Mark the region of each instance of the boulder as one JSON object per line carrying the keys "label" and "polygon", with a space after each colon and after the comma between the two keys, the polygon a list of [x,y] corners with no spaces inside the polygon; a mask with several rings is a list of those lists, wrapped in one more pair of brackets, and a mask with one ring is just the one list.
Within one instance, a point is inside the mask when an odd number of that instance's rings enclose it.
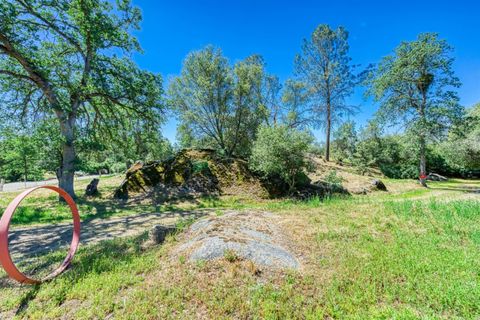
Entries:
{"label": "boulder", "polygon": [[93,196],[98,195],[98,185],[100,180],[98,178],[94,178],[87,186],[85,191],[85,195],[88,196]]}
{"label": "boulder", "polygon": [[340,184],[334,184],[326,182],[322,180],[318,180],[300,190],[304,192],[309,196],[303,198],[308,198],[314,196],[330,196],[334,194],[338,194],[349,195],[350,193]]}
{"label": "boulder", "polygon": [[174,255],[186,257],[190,261],[206,261],[224,258],[228,261],[234,260],[229,257],[235,256],[235,260],[250,260],[256,265],[274,269],[296,269],[300,268],[300,263],[291,249],[291,245],[285,233],[275,224],[273,215],[269,213],[259,212],[230,211],[220,216],[203,219],[198,221],[191,226],[183,236],[179,246],[174,251]]}
{"label": "boulder", "polygon": [[[248,162],[243,159],[236,157],[227,158],[220,156],[213,149],[184,149],[168,159],[162,161],[138,162],[128,169],[124,180],[114,193],[114,198],[126,200],[137,197],[150,198],[156,201],[167,201],[172,199],[191,198],[202,196],[211,196],[226,195],[245,196],[257,198],[271,198],[287,196],[291,196],[288,185],[278,176],[265,177],[249,169]],[[309,198],[315,196],[321,197],[335,193],[349,194],[346,190],[340,186],[323,183],[314,183],[303,173],[297,178],[296,192],[292,195],[298,198]]]}
{"label": "boulder", "polygon": [[381,180],[377,179],[376,179],[371,182],[372,189],[377,190],[384,191],[388,191],[386,186]]}
{"label": "boulder", "polygon": [[115,197],[119,199],[127,199],[136,194],[154,192],[166,198],[197,197],[195,196],[227,194],[233,189],[235,194],[243,192],[254,196],[267,193],[266,188],[261,183],[257,176],[250,171],[245,160],[238,158],[223,158],[218,156],[214,150],[208,149],[185,149],[168,159],[161,161],[153,161],[145,163],[137,162],[127,170],[125,179],[115,192]]}
{"label": "boulder", "polygon": [[155,225],[150,229],[149,234],[149,240],[154,244],[160,244],[164,242],[167,235],[177,230],[173,227],[169,227],[160,225]]}

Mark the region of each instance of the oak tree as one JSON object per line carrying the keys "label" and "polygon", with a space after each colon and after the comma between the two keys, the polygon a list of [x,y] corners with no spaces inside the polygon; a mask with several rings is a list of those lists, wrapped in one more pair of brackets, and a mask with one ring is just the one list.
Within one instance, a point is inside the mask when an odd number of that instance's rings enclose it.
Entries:
{"label": "oak tree", "polygon": [[141,50],[137,40],[131,32],[138,29],[141,18],[139,9],[131,5],[129,0],[108,1],[104,0],[5,0],[0,3],[0,104],[4,110],[12,115],[25,116],[36,112],[53,114],[57,119],[62,139],[62,162],[57,171],[59,186],[74,196],[74,176],[76,157],[75,147],[77,126],[80,122],[96,127],[102,126],[108,128],[138,117],[156,122],[160,119],[161,99],[161,79],[158,75],[139,69],[131,58],[131,54]]}

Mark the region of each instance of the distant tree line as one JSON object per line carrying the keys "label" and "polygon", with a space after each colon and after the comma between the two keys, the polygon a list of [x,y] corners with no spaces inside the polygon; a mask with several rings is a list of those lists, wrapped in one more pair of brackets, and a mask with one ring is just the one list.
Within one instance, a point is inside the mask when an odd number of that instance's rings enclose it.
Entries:
{"label": "distant tree line", "polygon": [[[277,76],[268,73],[264,59],[257,54],[231,64],[219,48],[211,46],[190,53],[185,59],[180,74],[171,80],[168,88],[164,90],[161,76],[139,68],[130,57],[132,53],[142,51],[133,34],[141,22],[140,10],[127,1],[31,0],[7,0],[0,3],[0,110],[3,117],[0,132],[0,176],[10,181],[40,179],[47,172],[54,172],[59,179],[59,185],[74,196],[73,179],[75,171],[95,172],[101,169],[124,171],[133,161],[159,159],[171,155],[175,148],[211,147],[226,157],[238,156],[250,160],[253,169],[263,174],[281,176],[291,188],[307,164],[301,159],[308,152],[321,152],[325,159],[346,162],[365,173],[369,167],[379,167],[388,177],[417,178],[426,186],[425,177],[429,171],[465,176],[474,175],[479,170],[479,106],[466,110],[460,105],[456,90],[461,84],[453,72],[452,48],[434,33],[420,34],[416,40],[402,43],[388,56],[378,63],[359,70],[349,55],[348,32],[342,27],[334,28],[320,24],[302,44],[301,51],[295,58],[293,76],[282,83]],[[350,120],[360,108],[348,102],[356,87],[364,87],[366,92],[380,106],[376,116],[362,129]],[[163,137],[160,128],[170,113],[178,118],[177,145],[173,146]],[[320,128],[326,133],[323,145],[313,143],[312,130]],[[401,134],[393,134],[393,128],[400,130]]]}
{"label": "distant tree line", "polygon": [[[208,146],[219,150],[228,156],[234,155],[251,159],[252,166],[261,171],[283,175],[285,170],[295,172],[294,168],[279,169],[273,162],[282,163],[278,156],[283,149],[275,144],[296,145],[286,136],[294,136],[307,142],[305,135],[296,135],[299,131],[311,133],[311,129],[325,128],[325,141],[321,148],[326,161],[335,160],[355,165],[360,173],[366,173],[369,167],[379,167],[386,176],[401,178],[419,178],[421,183],[426,186],[426,176],[429,171],[460,176],[472,176],[478,173],[479,160],[473,151],[480,144],[475,139],[477,125],[470,110],[468,114],[460,104],[456,91],[460,84],[452,69],[452,48],[434,33],[421,34],[416,41],[403,42],[377,65],[368,66],[361,71],[352,63],[348,53],[348,32],[343,28],[332,29],[327,25],[319,25],[308,40],[304,40],[301,53],[296,56],[294,76],[283,84],[273,75],[267,73],[262,57],[252,56],[231,66],[219,48],[210,47],[190,53],[184,63],[181,75],[173,80],[169,89],[169,103],[179,115],[178,141],[182,147]],[[358,132],[355,123],[347,120],[358,111],[358,106],[349,104],[348,100],[357,86],[365,87],[366,94],[379,104],[379,110],[367,126]],[[297,152],[284,153],[284,163],[303,163],[290,160]],[[452,149],[462,153],[461,157],[449,156]],[[266,148],[278,152],[259,151],[259,144]],[[401,134],[390,134],[393,128],[400,129]],[[458,150],[462,146],[468,145],[469,149]],[[296,173],[291,173],[290,177],[293,182]],[[330,138],[334,129],[333,144]],[[302,148],[304,153],[310,148]]]}
{"label": "distant tree line", "polygon": [[[414,130],[407,130],[402,133],[389,133],[373,119],[364,127],[359,129],[353,121],[348,121],[339,126],[335,132],[333,144],[335,152],[333,156],[336,161],[353,166],[362,174],[368,173],[369,168],[379,168],[387,177],[410,179],[417,178],[419,173],[417,158],[420,152],[417,134]],[[448,176],[468,178],[480,178],[480,104],[467,109],[466,115],[463,122],[456,124],[450,128],[442,139],[433,140],[426,149],[426,165],[429,171]]]}

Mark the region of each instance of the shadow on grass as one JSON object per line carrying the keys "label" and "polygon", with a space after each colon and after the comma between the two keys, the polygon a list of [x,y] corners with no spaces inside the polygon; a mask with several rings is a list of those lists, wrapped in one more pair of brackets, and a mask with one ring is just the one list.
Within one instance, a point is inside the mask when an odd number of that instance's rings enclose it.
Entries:
{"label": "shadow on grass", "polygon": [[26,310],[27,309],[30,302],[31,301],[35,299],[40,289],[40,285],[36,284],[30,289],[26,292],[20,301],[19,305],[16,311],[15,312],[15,316],[19,316],[23,314]]}
{"label": "shadow on grass", "polygon": [[[28,308],[30,302],[34,300],[39,292],[43,289],[54,292],[58,291],[64,293],[58,302],[59,306],[65,300],[68,292],[78,283],[88,276],[108,273],[117,269],[119,265],[131,265],[134,260],[149,250],[141,247],[148,237],[146,231],[138,236],[126,238],[104,241],[97,244],[80,248],[71,265],[65,273],[50,281],[37,285],[29,287],[7,280],[6,276],[0,277],[0,290],[4,288],[18,289],[22,296],[15,307],[16,311],[14,315],[23,317]],[[51,269],[53,265],[57,265],[63,256],[63,252],[53,252],[44,256],[34,265],[30,265],[29,270],[35,269],[39,273],[43,272],[38,268]]]}
{"label": "shadow on grass", "polygon": [[[194,208],[204,208],[204,202],[198,198],[188,195],[182,198],[176,198],[168,199],[167,203],[163,195],[155,195],[155,193],[150,193],[147,195],[142,195],[131,199],[127,201],[112,198],[92,197],[81,196],[76,199],[76,203],[79,209],[81,218],[84,223],[96,219],[103,219],[112,217],[120,214],[124,215],[148,213],[157,213],[170,212],[185,213],[187,210],[178,207],[178,203],[187,204]],[[30,200],[18,208],[11,220],[11,225],[20,225],[43,224],[67,222],[71,221],[71,213],[69,207],[64,203],[56,201],[56,198],[49,197],[44,199],[40,198]],[[211,201],[218,200],[218,196],[207,196]],[[0,208],[2,215],[4,208]],[[148,199],[148,203],[144,202]]]}
{"label": "shadow on grass", "polygon": [[441,186],[429,185],[429,189],[434,190],[453,191],[455,191],[467,193],[479,193],[480,195],[480,188],[475,186],[461,185],[455,186],[457,185],[447,186]]}
{"label": "shadow on grass", "polygon": [[[149,198],[146,196],[142,196],[126,201],[124,200],[110,199],[106,201],[91,199],[81,199],[77,200],[77,205],[84,207],[91,207],[92,209],[90,213],[82,214],[82,222],[88,222],[97,219],[103,219],[118,215],[122,213],[131,212],[131,214],[135,214],[170,213],[175,213],[184,214],[189,213],[192,209],[185,209],[178,207],[178,203],[188,204],[194,208],[203,208],[202,201],[197,198],[191,197],[168,199],[168,202],[163,202],[155,198]],[[149,203],[143,203],[143,201],[147,199],[151,202]],[[214,198],[218,200],[218,196]]]}

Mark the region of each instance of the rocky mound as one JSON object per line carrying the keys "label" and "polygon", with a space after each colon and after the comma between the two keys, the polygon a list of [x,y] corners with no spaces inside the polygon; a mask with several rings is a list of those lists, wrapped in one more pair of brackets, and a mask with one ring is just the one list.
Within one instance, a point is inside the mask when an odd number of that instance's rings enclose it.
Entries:
{"label": "rocky mound", "polygon": [[242,194],[259,197],[266,197],[269,193],[260,179],[248,169],[247,162],[239,158],[232,158],[226,159],[218,156],[214,150],[206,149],[197,150],[187,149],[181,151],[171,158],[164,161],[156,161],[145,163],[138,162],[127,171],[125,179],[115,193],[115,197],[121,199],[127,199],[133,195],[154,191],[156,195],[160,194],[166,198],[193,196],[227,194]]}
{"label": "rocky mound", "polygon": [[324,185],[328,181],[327,177],[333,173],[335,173],[339,180],[344,192],[351,194],[366,194],[376,190],[386,191],[385,185],[381,186],[377,186],[377,181],[385,177],[382,174],[378,169],[372,168],[367,168],[365,174],[360,174],[356,168],[347,164],[341,164],[333,162],[328,162],[321,158],[313,155],[310,158],[314,166],[314,171],[309,173],[309,178],[313,181],[315,185]]}
{"label": "rocky mound", "polygon": [[289,248],[292,247],[285,234],[274,222],[274,217],[271,213],[230,211],[219,217],[211,217],[197,221],[187,230],[181,243],[174,252],[174,256],[184,256],[190,261],[205,261],[223,258],[228,260],[239,259],[250,260],[256,265],[276,269],[297,269],[301,266],[298,260]]}
{"label": "rocky mound", "polygon": [[138,196],[155,199],[159,201],[189,197],[195,197],[209,195],[227,195],[246,196],[256,198],[266,198],[279,197],[288,195],[297,198],[309,198],[315,196],[323,196],[335,193],[349,193],[343,187],[322,181],[311,183],[311,179],[305,175],[299,181],[294,194],[288,194],[288,187],[282,179],[273,177],[266,179],[249,170],[247,161],[239,158],[225,158],[218,155],[215,150],[207,149],[184,149],[169,159],[162,161],[154,161],[145,163],[139,162],[133,165],[126,173],[126,178],[115,192],[115,198],[122,199],[127,199]]}

